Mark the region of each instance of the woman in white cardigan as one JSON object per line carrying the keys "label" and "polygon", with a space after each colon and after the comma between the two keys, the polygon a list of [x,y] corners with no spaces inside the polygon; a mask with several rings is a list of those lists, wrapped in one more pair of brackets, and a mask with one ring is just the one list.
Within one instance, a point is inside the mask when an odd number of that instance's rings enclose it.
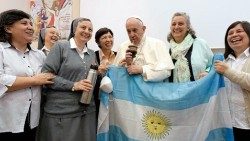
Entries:
{"label": "woman in white cardigan", "polygon": [[225,39],[225,55],[224,53],[225,60],[224,62],[220,61],[215,61],[215,68],[217,72],[222,74],[226,77],[225,80],[226,88],[229,98],[229,103],[231,114],[233,125],[233,129],[235,141],[240,141],[249,140],[250,136],[250,48],[249,50],[250,44],[250,23],[246,21],[236,21],[229,26],[226,32]]}

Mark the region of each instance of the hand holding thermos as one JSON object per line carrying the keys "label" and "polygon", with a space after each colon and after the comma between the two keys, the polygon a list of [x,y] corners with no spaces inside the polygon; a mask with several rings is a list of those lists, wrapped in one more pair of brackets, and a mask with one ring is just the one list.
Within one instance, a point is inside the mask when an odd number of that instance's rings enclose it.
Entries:
{"label": "hand holding thermos", "polygon": [[88,75],[86,79],[91,82],[92,87],[90,91],[83,91],[80,101],[80,103],[85,104],[90,104],[93,94],[93,89],[95,85],[96,81],[97,75],[98,66],[96,65],[91,65],[90,68]]}

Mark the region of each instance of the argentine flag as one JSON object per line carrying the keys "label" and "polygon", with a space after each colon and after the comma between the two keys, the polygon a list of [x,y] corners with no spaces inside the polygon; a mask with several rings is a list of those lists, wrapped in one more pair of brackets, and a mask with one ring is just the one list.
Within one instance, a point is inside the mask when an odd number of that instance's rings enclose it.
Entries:
{"label": "argentine flag", "polygon": [[233,141],[233,134],[230,114],[229,110],[227,94],[225,93],[223,76],[219,75],[213,68],[207,76],[197,81],[185,83],[147,82],[146,83],[140,75],[129,75],[124,67],[110,67],[107,76],[111,79],[113,86],[113,92],[109,94],[102,92],[101,95],[101,103],[98,124],[98,129],[97,140],[100,141]]}

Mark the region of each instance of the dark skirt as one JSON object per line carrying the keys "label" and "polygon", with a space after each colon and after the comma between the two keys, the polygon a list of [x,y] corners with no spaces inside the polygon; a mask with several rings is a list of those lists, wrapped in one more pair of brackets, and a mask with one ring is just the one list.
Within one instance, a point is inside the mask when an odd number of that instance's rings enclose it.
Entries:
{"label": "dark skirt", "polygon": [[234,140],[237,141],[249,141],[250,139],[250,129],[243,129],[235,128],[234,126],[233,130],[234,136]]}
{"label": "dark skirt", "polygon": [[52,117],[46,114],[43,115],[41,123],[39,128],[38,137],[37,136],[38,141],[95,141],[96,139],[96,113],[94,112],[90,112],[92,113],[85,114],[81,116],[71,117],[68,118]]}

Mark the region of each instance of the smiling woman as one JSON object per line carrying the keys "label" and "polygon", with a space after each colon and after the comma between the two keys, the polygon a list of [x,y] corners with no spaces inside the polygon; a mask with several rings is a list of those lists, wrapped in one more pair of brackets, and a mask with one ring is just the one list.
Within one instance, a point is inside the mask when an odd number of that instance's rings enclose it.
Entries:
{"label": "smiling woman", "polygon": [[95,52],[98,64],[99,64],[98,70],[99,74],[97,78],[96,84],[94,90],[95,101],[96,107],[96,116],[98,117],[100,101],[99,98],[99,89],[102,78],[105,74],[108,69],[109,65],[112,64],[115,58],[116,52],[112,51],[113,46],[114,36],[112,30],[108,28],[105,27],[103,28],[98,29],[95,35],[95,41],[100,49],[101,50],[95,51]]}
{"label": "smiling woman", "polygon": [[190,18],[188,14],[184,12],[176,12],[173,16],[170,25],[170,32],[168,35],[168,39],[170,50],[171,56],[175,65],[175,67],[170,78],[170,82],[186,82],[198,80],[208,72],[212,64],[212,62],[213,54],[206,41],[202,39],[197,37],[195,32],[191,24]]}
{"label": "smiling woman", "polygon": [[0,107],[5,107],[0,109],[0,138],[3,139],[3,138],[11,140],[35,140],[36,127],[38,126],[40,110],[41,85],[46,84],[52,84],[53,75],[49,73],[40,73],[43,62],[45,58],[44,54],[40,51],[30,46],[30,42],[32,41],[34,32],[30,18],[30,15],[20,10],[8,10],[0,13],[0,83],[1,87],[5,87],[5,91],[1,91],[0,96]]}
{"label": "smiling woman", "polygon": [[215,61],[215,68],[217,72],[222,74],[226,77],[225,80],[227,93],[229,97],[229,102],[230,112],[232,117],[233,129],[235,141],[247,141],[248,138],[250,138],[250,97],[249,99],[250,91],[250,33],[250,23],[246,21],[236,21],[231,24],[226,31],[225,37],[224,42],[225,40],[225,54],[224,52],[225,62],[219,61]]}
{"label": "smiling woman", "polygon": [[46,54],[44,55],[48,55],[49,52],[55,43],[55,42],[59,40],[60,37],[59,32],[54,26],[50,26],[52,27],[47,27],[40,30],[38,41],[38,49],[40,49]]}
{"label": "smiling woman", "polygon": [[[87,43],[92,37],[93,28],[91,20],[86,18],[77,18],[72,21],[71,26],[70,34],[68,40],[62,40],[57,42],[51,50],[47,57],[42,70],[44,72],[50,72],[55,74],[54,84],[47,86],[46,93],[46,100],[44,104],[44,113],[42,117],[41,123],[40,130],[38,134],[38,139],[41,141],[56,141],[60,140],[67,141],[92,141],[96,140],[96,122],[95,118],[96,114],[96,110],[94,101],[93,99],[89,105],[84,105],[79,102],[83,92],[88,92],[93,89],[93,87],[90,81],[86,79],[88,73],[91,65],[95,65],[97,64],[95,55],[94,51],[87,48]],[[53,134],[56,132],[62,133],[64,134]]]}

